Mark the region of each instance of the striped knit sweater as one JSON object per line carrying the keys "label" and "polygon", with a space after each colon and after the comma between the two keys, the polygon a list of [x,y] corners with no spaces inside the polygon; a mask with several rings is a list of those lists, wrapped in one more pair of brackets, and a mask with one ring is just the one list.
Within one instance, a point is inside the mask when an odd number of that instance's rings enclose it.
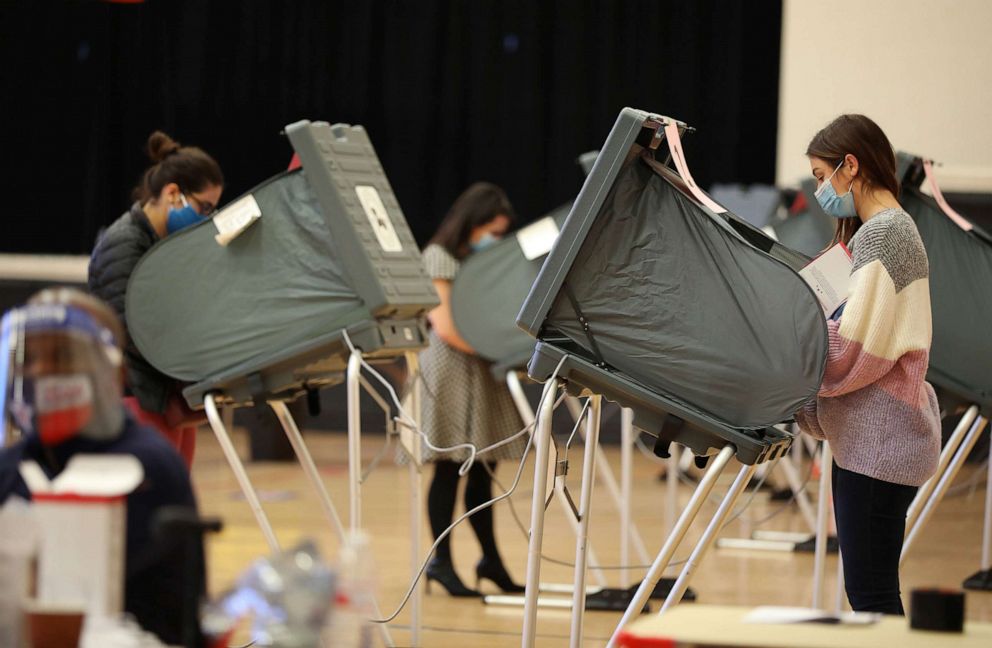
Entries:
{"label": "striped knit sweater", "polygon": [[935,472],[940,448],[940,415],[933,387],[925,381],[932,331],[927,255],[911,217],[900,209],[888,209],[869,219],[850,240],[853,258],[851,293],[840,321],[828,321],[829,347],[826,370],[818,396],[795,415],[801,428],[815,437],[828,440],[838,465],[847,470],[892,483],[920,486]]}

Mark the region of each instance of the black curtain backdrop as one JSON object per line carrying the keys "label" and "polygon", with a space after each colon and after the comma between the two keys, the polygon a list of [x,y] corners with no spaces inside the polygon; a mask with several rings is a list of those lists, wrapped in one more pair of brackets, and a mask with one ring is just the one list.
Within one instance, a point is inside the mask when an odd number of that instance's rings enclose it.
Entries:
{"label": "black curtain backdrop", "polygon": [[200,145],[218,159],[228,180],[223,203],[285,167],[292,152],[280,128],[301,118],[365,125],[419,242],[426,242],[453,199],[468,183],[485,178],[506,188],[524,222],[575,196],[582,180],[573,158],[601,144],[621,107],[632,106],[681,118],[699,129],[685,143],[696,180],[705,187],[713,181],[770,182],[774,181],[781,16],[781,2],[699,1],[374,0],[370,2],[150,0],[140,5],[91,1],[0,2],[0,75],[4,168],[1,252],[88,253],[98,229],[114,221],[129,205],[129,193],[147,164],[142,147],[152,129],[162,129],[184,143]]}

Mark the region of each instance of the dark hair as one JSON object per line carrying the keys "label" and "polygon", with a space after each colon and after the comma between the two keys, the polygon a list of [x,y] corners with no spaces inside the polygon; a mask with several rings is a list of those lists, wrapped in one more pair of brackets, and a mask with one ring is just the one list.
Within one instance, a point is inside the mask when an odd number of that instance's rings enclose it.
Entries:
{"label": "dark hair", "polygon": [[182,146],[162,131],[155,131],[149,136],[146,147],[147,154],[153,164],[145,171],[140,182],[133,192],[133,198],[143,203],[159,196],[163,188],[170,183],[176,183],[183,192],[197,192],[211,185],[223,186],[224,181],[220,166],[211,156],[198,147]]}
{"label": "dark hair", "polygon": [[[886,189],[898,198],[899,194],[899,183],[896,176],[895,153],[883,130],[870,118],[859,114],[845,114],[836,118],[814,136],[807,147],[806,155],[819,158],[834,167],[839,166],[848,153],[858,159],[860,177],[865,192],[870,193],[877,188]],[[844,218],[838,220],[833,243],[842,242],[847,244],[862,224],[861,218]]]}
{"label": "dark hair", "polygon": [[516,218],[514,210],[504,190],[494,184],[486,182],[476,182],[469,186],[454,202],[429,243],[440,245],[457,258],[463,258],[468,254],[467,243],[473,228],[487,224],[500,215],[508,217],[512,223]]}

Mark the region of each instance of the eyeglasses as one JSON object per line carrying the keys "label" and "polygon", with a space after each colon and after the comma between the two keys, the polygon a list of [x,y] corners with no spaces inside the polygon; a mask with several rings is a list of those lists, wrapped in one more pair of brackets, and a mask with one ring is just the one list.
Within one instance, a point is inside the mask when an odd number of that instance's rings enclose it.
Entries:
{"label": "eyeglasses", "polygon": [[193,194],[191,192],[188,197],[194,201],[194,209],[202,216],[206,217],[211,215],[216,211],[217,207],[210,202],[197,197]]}
{"label": "eyeglasses", "polygon": [[[202,217],[210,217],[216,210],[216,206],[209,202],[195,196],[194,194],[190,193],[188,198],[194,201],[193,209]],[[181,200],[184,206],[189,206],[186,195],[185,193],[181,192],[180,195]]]}

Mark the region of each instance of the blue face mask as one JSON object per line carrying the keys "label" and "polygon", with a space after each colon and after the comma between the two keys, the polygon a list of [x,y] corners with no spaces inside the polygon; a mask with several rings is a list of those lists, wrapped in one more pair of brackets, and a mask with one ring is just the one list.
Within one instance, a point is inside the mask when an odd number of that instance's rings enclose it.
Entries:
{"label": "blue face mask", "polygon": [[188,202],[184,195],[180,194],[183,205],[181,209],[170,208],[168,212],[167,227],[167,231],[170,235],[187,227],[204,221],[206,218],[198,213]]}
{"label": "blue face mask", "polygon": [[844,163],[843,159],[831,175],[822,184],[814,194],[823,211],[830,216],[837,219],[857,217],[852,191],[853,181],[844,195],[838,196],[832,184],[831,180]]}
{"label": "blue face mask", "polygon": [[478,241],[469,244],[472,252],[478,252],[488,248],[500,241],[500,238],[488,232],[486,232]]}

